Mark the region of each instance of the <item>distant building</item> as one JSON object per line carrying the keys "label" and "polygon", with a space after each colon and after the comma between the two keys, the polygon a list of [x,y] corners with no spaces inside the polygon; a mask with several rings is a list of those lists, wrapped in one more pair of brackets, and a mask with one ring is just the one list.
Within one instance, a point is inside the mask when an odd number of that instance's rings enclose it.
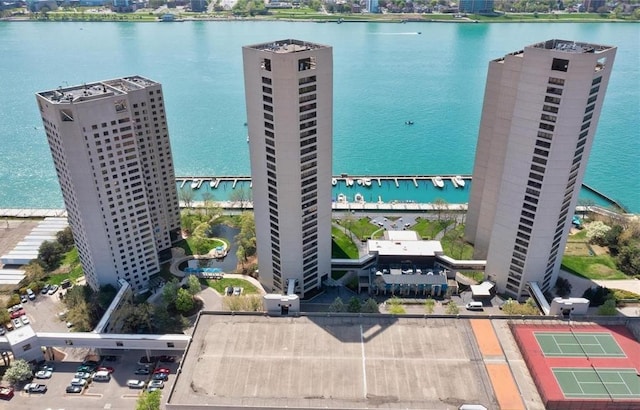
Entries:
{"label": "distant building", "polygon": [[583,8],[584,9],[580,11],[591,12],[597,12],[599,8],[607,6],[606,5],[606,1],[604,0],[584,0],[582,4]]}
{"label": "distant building", "polygon": [[485,14],[493,13],[494,5],[494,0],[459,0],[459,13]]}
{"label": "distant building", "polygon": [[291,39],[277,41],[243,47],[244,80],[245,88],[253,196],[260,281],[268,292],[285,292],[291,279],[296,281],[295,293],[303,296],[320,287],[322,280],[328,278],[331,270],[331,215],[333,66],[332,47]]}
{"label": "distant building", "polygon": [[191,0],[191,11],[196,12],[203,12],[207,11],[207,4],[206,0]]}
{"label": "distant building", "polygon": [[616,52],[616,47],[561,40],[550,40],[529,46],[490,62],[482,112],[465,233],[466,238],[475,245],[475,259],[487,259],[486,272],[488,278],[497,282],[497,291],[518,299],[528,294],[527,283],[536,281],[542,292],[549,290],[554,284],[558,274],[567,237],[570,228]]}
{"label": "distant building", "polygon": [[379,5],[378,0],[366,0],[366,10],[370,13],[379,13]]}
{"label": "distant building", "polygon": [[162,90],[160,83],[138,76],[122,78],[41,92],[36,96],[78,253],[88,284],[95,290],[104,285],[111,284],[117,288],[119,279],[128,281],[136,293],[147,289],[150,276],[159,272],[161,262],[170,260],[172,243],[179,239],[180,213]]}

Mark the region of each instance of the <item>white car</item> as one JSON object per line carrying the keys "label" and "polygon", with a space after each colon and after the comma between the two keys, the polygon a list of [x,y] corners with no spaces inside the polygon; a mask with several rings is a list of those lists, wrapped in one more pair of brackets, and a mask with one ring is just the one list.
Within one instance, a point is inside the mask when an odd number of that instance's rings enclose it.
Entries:
{"label": "white car", "polygon": [[15,328],[19,328],[23,326],[23,325],[22,321],[18,318],[14,319],[13,320],[13,324]]}
{"label": "white car", "polygon": [[136,389],[140,389],[144,388],[145,384],[145,381],[141,380],[133,379],[129,379],[131,380],[127,380],[126,384],[129,388]]}
{"label": "white car", "polygon": [[35,378],[40,379],[46,379],[51,378],[52,374],[52,371],[48,370],[41,370],[37,372],[36,371]]}
{"label": "white car", "polygon": [[21,316],[21,320],[24,325],[26,325],[30,323],[30,322],[27,316],[26,315],[22,315],[24,316]]}
{"label": "white car", "polygon": [[153,391],[164,388],[164,382],[161,380],[153,380],[151,381],[150,381],[147,387],[148,392],[149,391]]}
{"label": "white car", "polygon": [[81,378],[73,378],[70,383],[70,385],[75,386],[84,386],[88,383],[87,382],[85,379]]}

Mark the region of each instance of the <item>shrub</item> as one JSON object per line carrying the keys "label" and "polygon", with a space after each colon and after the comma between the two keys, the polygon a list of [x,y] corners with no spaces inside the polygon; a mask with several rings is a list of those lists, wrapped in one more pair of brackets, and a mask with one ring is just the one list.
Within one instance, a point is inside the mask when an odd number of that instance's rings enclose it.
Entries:
{"label": "shrub", "polygon": [[360,299],[355,296],[353,296],[349,301],[347,308],[347,311],[351,313],[359,313],[361,310],[361,303]]}
{"label": "shrub", "polygon": [[568,280],[561,277],[558,277],[555,286],[555,291],[556,295],[560,297],[564,297],[570,294],[572,287],[571,283]]}
{"label": "shrub", "polygon": [[425,313],[430,314],[432,314],[434,311],[435,305],[435,301],[432,299],[426,299],[425,302],[424,307],[425,305]]}
{"label": "shrub", "polygon": [[601,286],[593,287],[588,289],[583,293],[582,297],[588,299],[590,302],[590,306],[595,307],[603,305],[608,299],[612,299],[613,295],[610,290]]}
{"label": "shrub", "polygon": [[599,315],[612,316],[613,316],[617,315],[616,302],[612,299],[608,299],[599,307],[598,312]]}

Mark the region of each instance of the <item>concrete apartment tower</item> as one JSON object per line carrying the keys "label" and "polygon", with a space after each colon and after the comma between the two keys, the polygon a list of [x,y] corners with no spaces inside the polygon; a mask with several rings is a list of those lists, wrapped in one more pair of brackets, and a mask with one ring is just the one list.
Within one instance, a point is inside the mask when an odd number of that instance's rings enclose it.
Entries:
{"label": "concrete apartment tower", "polygon": [[310,291],[321,286],[321,281],[329,277],[331,266],[331,208],[333,68],[332,47],[297,40],[288,39],[243,47],[244,76],[255,218],[260,281],[267,291],[283,292],[288,289],[289,280],[296,279],[295,292],[302,297]]}
{"label": "concrete apartment tower", "polygon": [[36,96],[76,245],[87,282],[94,290],[109,283],[118,288],[117,279],[124,279],[130,283],[134,291],[139,292],[147,289],[149,277],[160,271],[160,263],[171,258],[171,243],[179,238],[180,217],[174,170],[161,85],[151,80],[137,76],[123,78],[40,92]]}
{"label": "concrete apartment tower", "polygon": [[555,284],[594,137],[616,52],[615,47],[555,39],[533,45],[490,62],[476,154],[465,235],[475,246],[475,259],[487,259],[486,274],[497,283],[497,290],[518,299],[528,294],[528,282],[535,282],[544,293]]}

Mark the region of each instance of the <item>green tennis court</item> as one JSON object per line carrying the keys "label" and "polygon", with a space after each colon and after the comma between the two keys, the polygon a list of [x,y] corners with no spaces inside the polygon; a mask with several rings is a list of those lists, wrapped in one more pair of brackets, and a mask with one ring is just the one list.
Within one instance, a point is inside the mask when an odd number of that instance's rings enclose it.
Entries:
{"label": "green tennis court", "polygon": [[553,332],[534,332],[535,337],[542,351],[546,357],[605,357],[609,358],[616,357],[626,357],[624,352],[610,333],[602,332],[587,333]]}
{"label": "green tennis court", "polygon": [[553,368],[552,370],[565,398],[586,398],[640,399],[640,379],[635,369],[605,369],[583,368]]}

